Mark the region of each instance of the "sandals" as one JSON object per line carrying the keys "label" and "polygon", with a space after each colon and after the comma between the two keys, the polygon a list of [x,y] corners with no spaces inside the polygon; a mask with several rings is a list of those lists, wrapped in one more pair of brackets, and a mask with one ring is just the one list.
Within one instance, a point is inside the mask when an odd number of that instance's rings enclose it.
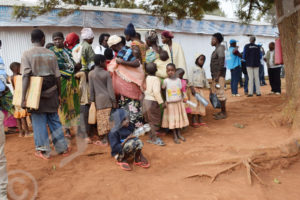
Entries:
{"label": "sandals", "polygon": [[208,124],[204,123],[198,123],[199,126],[206,126]]}
{"label": "sandals", "polygon": [[150,163],[146,162],[148,163],[142,161],[140,162],[134,162],[134,165],[144,168],[145,168],[145,169],[150,167]]}
{"label": "sandals", "polygon": [[92,144],[93,143],[91,139],[90,138],[86,138],[84,139],[86,144]]}
{"label": "sandals", "polygon": [[35,154],[35,156],[44,160],[50,160],[50,156],[48,156],[44,153],[41,151],[36,151]]}
{"label": "sandals", "polygon": [[181,135],[177,137],[184,142],[187,140]]}
{"label": "sandals", "polygon": [[148,143],[160,146],[165,146],[165,143],[163,142],[164,141],[159,138],[157,138],[153,141],[154,140],[147,140]]}
{"label": "sandals", "polygon": [[62,154],[62,156],[66,157],[67,155],[68,157],[72,149],[71,147],[68,147],[67,150],[65,150]]}
{"label": "sandals", "polygon": [[180,142],[178,138],[175,138],[173,139],[176,144],[180,144]]}
{"label": "sandals", "polygon": [[116,162],[116,164],[120,166],[121,169],[127,171],[131,171],[132,170],[128,163],[124,162]]}
{"label": "sandals", "polygon": [[93,141],[93,144],[97,146],[107,146],[107,144],[104,144],[99,140],[95,141]]}
{"label": "sandals", "polygon": [[199,124],[197,123],[192,123],[192,127],[195,128],[199,128]]}
{"label": "sandals", "polygon": [[220,113],[220,114],[215,116],[214,119],[217,120],[226,119],[227,117],[227,115],[222,113]]}
{"label": "sandals", "polygon": [[28,134],[25,134],[24,136],[25,138],[29,137],[33,137],[34,135],[32,132]]}

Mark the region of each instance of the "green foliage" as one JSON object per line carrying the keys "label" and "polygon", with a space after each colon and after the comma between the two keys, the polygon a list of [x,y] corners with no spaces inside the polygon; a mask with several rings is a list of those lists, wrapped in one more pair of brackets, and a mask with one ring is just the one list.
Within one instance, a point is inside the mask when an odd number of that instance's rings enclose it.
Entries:
{"label": "green foliage", "polygon": [[[269,10],[271,9],[275,2],[275,0],[239,0],[239,3],[238,8],[236,14],[238,18],[247,23],[251,22],[253,20],[259,20],[268,13]],[[255,13],[258,12],[258,14]]]}
{"label": "green foliage", "polygon": [[65,16],[74,12],[74,10],[78,10],[80,6],[87,5],[100,6],[104,7],[125,8],[140,8],[153,15],[159,16],[163,21],[167,25],[173,22],[172,16],[174,16],[178,19],[183,19],[189,17],[199,20],[203,17],[205,11],[213,11],[218,9],[218,0],[192,0],[188,1],[184,0],[143,0],[138,6],[135,0],[82,0],[84,1],[76,0],[44,0],[40,6],[31,7],[19,6],[14,6],[14,18],[20,19],[28,17],[33,18],[47,13],[54,9],[58,6],[69,5],[73,5],[73,10],[68,9],[63,9],[57,14],[60,16]]}
{"label": "green foliage", "polygon": [[[138,1],[134,0],[43,0],[40,6],[31,7],[19,6],[14,6],[14,18],[20,19],[28,17],[32,19],[40,15],[43,15],[60,6],[61,10],[58,14],[60,16],[65,16],[71,14],[76,10],[80,9],[81,6],[85,5],[89,5],[105,7],[124,8],[140,8],[152,15],[159,16],[165,25],[171,24],[173,22],[173,18],[182,19],[189,17],[197,20],[201,20],[204,14],[213,14],[221,16],[225,16],[224,12],[219,7],[219,0],[143,0]],[[267,15],[275,12],[270,12],[275,0],[239,0],[237,15],[242,21],[248,23],[254,19],[258,20]],[[72,9],[64,9],[64,5],[73,5]],[[136,2],[142,2],[138,5]],[[227,0],[231,1],[237,2],[233,0]]]}
{"label": "green foliage", "polygon": [[212,11],[216,9],[217,9],[219,4],[217,0],[192,0],[188,1],[184,0],[143,0],[142,3],[142,8],[149,13],[160,17],[166,25],[170,24],[174,21],[173,20],[171,16],[175,14],[176,18],[179,19],[183,19],[186,17],[190,17],[195,19],[198,20],[202,19],[203,15],[204,15],[205,11]]}
{"label": "green foliage", "polygon": [[212,11],[205,11],[205,14],[209,15],[213,15],[217,16],[226,17],[226,15],[224,11],[220,8],[218,8]]}
{"label": "green foliage", "polygon": [[[24,18],[29,17],[32,19],[37,17],[38,16],[45,14],[58,7],[61,6],[61,10],[58,14],[58,16],[65,16],[71,14],[76,10],[79,10],[81,6],[88,5],[107,7],[124,8],[137,8],[137,5],[136,5],[134,0],[43,0],[40,6],[28,7],[24,5],[20,6],[14,6],[14,11],[13,15],[16,19],[20,19]],[[64,9],[63,6],[66,6],[64,5],[72,6],[73,9]]]}

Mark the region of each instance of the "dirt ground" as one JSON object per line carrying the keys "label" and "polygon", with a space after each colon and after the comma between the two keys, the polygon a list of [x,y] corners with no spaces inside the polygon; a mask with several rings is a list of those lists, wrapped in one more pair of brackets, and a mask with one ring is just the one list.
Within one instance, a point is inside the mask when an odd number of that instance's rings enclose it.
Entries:
{"label": "dirt ground", "polygon": [[[300,200],[300,186],[299,160],[284,170],[277,168],[257,173],[266,185],[262,185],[255,179],[251,187],[247,182],[246,170],[242,167],[220,176],[211,184],[209,178],[185,178],[192,175],[200,173],[213,173],[227,166],[213,166],[199,167],[195,163],[243,155],[256,148],[265,147],[279,144],[292,134],[284,127],[275,128],[272,122],[272,118],[276,117],[282,109],[283,96],[271,96],[267,95],[270,89],[269,85],[262,87],[262,97],[231,97],[228,89],[228,120],[216,121],[212,118],[213,108],[208,106],[207,115],[204,119],[208,126],[196,129],[190,127],[183,132],[187,141],[178,145],[174,143],[170,135],[162,137],[167,145],[163,148],[146,143],[147,137],[141,138],[145,142],[144,153],[151,163],[151,168],[145,169],[133,166],[133,171],[127,172],[120,169],[110,155],[110,148],[88,145],[87,149],[81,153],[75,153],[77,148],[76,139],[71,140],[73,148],[72,154],[67,159],[61,156],[55,156],[49,162],[34,157],[34,143],[33,138],[19,138],[17,134],[7,135],[6,150],[10,184],[9,189],[10,199],[30,199],[36,195],[35,199],[48,200],[60,199],[67,200],[96,200],[100,199],[125,200],[141,199],[158,200],[191,200],[195,199],[208,200]],[[236,128],[235,123],[244,125],[244,128]],[[243,93],[241,88],[239,93]]]}

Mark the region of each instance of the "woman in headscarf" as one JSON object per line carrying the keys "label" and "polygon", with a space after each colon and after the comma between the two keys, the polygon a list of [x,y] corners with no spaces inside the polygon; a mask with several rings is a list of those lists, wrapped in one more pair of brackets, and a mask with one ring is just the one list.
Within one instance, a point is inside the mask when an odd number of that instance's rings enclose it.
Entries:
{"label": "woman in headscarf", "polygon": [[162,79],[167,78],[166,67],[171,61],[170,60],[167,52],[162,49],[158,44],[158,36],[156,32],[157,31],[151,30],[145,33],[147,34],[145,36],[146,42],[149,47],[149,48],[146,52],[146,63],[150,63],[152,62],[156,64],[157,65],[157,69],[156,76]]}
{"label": "woman in headscarf", "polygon": [[143,117],[140,100],[142,96],[142,90],[144,82],[145,76],[140,60],[137,57],[135,49],[126,48],[122,42],[122,39],[118,36],[114,35],[109,38],[108,42],[108,46],[118,53],[116,58],[111,61],[107,68],[112,74],[113,85],[115,93],[119,100],[118,103],[120,108],[125,109],[129,114],[130,119],[130,123],[137,128],[143,126]]}
{"label": "woman in headscarf", "polygon": [[[70,50],[64,47],[64,38],[63,33],[59,32],[55,32],[52,37],[54,46],[50,48],[55,54],[57,58],[59,68],[61,75],[61,92],[60,96],[61,100],[60,104],[60,116],[62,123],[64,126],[66,135],[70,137],[70,128],[72,123],[76,123],[76,119],[79,114],[80,110],[79,92],[79,88],[74,75],[75,71],[75,63],[72,57]],[[78,124],[73,124],[76,125]]]}
{"label": "woman in headscarf", "polygon": [[83,40],[83,42],[81,44],[81,50],[80,48],[81,56],[81,63],[84,71],[88,71],[91,70],[94,65],[94,58],[95,54],[93,49],[91,45],[93,42],[94,38],[94,34],[91,28],[83,28],[81,31],[81,37]]}
{"label": "woman in headscarf", "polygon": [[171,32],[167,31],[163,31],[161,35],[162,43],[164,44],[162,48],[168,52],[170,58],[172,63],[175,64],[176,68],[182,68],[185,72],[184,79],[187,79],[188,75],[188,72],[186,66],[186,62],[185,58],[184,53],[180,44],[174,42],[171,40],[175,37],[174,36]]}
{"label": "woman in headscarf", "polygon": [[79,44],[80,40],[78,35],[74,32],[70,33],[66,36],[66,38],[64,44],[65,48],[69,49],[71,52],[72,50],[75,46]]}
{"label": "woman in headscarf", "polygon": [[141,53],[142,60],[142,64],[144,64],[146,60],[145,61],[146,52],[146,48],[147,50],[146,44],[141,42],[135,29],[133,24],[131,22],[124,31],[125,36],[126,40],[127,41],[132,41],[131,44],[131,48],[138,47]]}

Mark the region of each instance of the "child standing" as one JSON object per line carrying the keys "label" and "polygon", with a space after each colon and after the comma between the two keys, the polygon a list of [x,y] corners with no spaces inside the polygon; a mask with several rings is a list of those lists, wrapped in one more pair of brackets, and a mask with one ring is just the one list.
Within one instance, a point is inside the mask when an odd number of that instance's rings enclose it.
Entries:
{"label": "child standing", "polygon": [[193,75],[188,92],[188,99],[192,102],[198,105],[194,109],[193,107],[191,108],[192,122],[192,126],[196,128],[200,126],[206,125],[202,121],[201,117],[205,116],[206,114],[205,106],[197,100],[195,96],[197,93],[203,96],[203,88],[210,88],[210,86],[206,77],[205,71],[203,68],[203,66],[205,62],[206,57],[204,55],[200,55],[196,60],[195,62],[196,66],[193,70],[192,76]]}
{"label": "child standing", "polygon": [[90,135],[91,137],[91,128],[89,124],[88,123],[89,107],[90,107],[88,98],[89,94],[88,76],[88,72],[82,71],[80,71],[75,74],[75,77],[79,79],[80,99],[80,121],[78,129],[77,135],[85,139],[86,143],[91,144],[92,142]]}
{"label": "child standing", "polygon": [[145,168],[149,168],[150,164],[146,158],[142,155],[143,142],[138,138],[132,135],[134,129],[134,125],[130,124],[128,113],[123,109],[118,109],[112,114],[112,118],[114,126],[111,130],[108,136],[111,148],[111,154],[117,161],[117,163],[123,170],[130,171],[131,167],[129,166],[128,161],[130,158],[134,157],[134,165],[139,166]]}
{"label": "child standing", "polygon": [[166,107],[164,111],[162,126],[164,128],[168,128],[173,131],[174,138],[174,142],[178,144],[180,143],[178,139],[185,141],[185,139],[181,134],[181,128],[185,127],[189,125],[189,123],[187,115],[183,101],[183,94],[181,90],[182,88],[181,80],[180,79],[176,77],[176,68],[174,64],[170,63],[171,64],[168,64],[166,69],[168,76],[169,77],[164,80],[162,87],[164,89],[166,89]]}
{"label": "child standing", "polygon": [[111,111],[112,108],[116,108],[116,100],[112,84],[112,80],[109,72],[105,71],[106,65],[106,61],[105,56],[99,54],[95,56],[94,61],[95,65],[95,69],[89,73],[89,78],[90,98],[90,102],[95,102],[97,113],[97,125],[98,135],[101,137],[103,145],[107,145],[107,135],[110,130],[110,124],[109,120]]}
{"label": "child standing", "polygon": [[163,141],[158,137],[156,136],[156,132],[159,130],[161,122],[161,114],[160,105],[163,105],[163,100],[161,94],[161,82],[159,78],[154,75],[157,71],[157,67],[155,63],[149,63],[147,64],[146,65],[146,71],[148,75],[146,79],[146,89],[144,93],[145,95],[143,103],[143,111],[145,119],[150,125],[151,129],[150,136],[150,140],[148,140],[148,142],[156,145],[163,146],[165,145]]}
{"label": "child standing", "polygon": [[[19,131],[19,137],[29,137],[33,135],[31,134],[30,134],[28,126],[26,119],[27,115],[28,117],[29,115],[25,109],[23,109],[19,106],[15,106],[14,118],[16,118]],[[13,75],[11,81],[13,87],[15,90],[16,84],[16,79],[18,75],[22,75],[20,73],[20,63],[16,62],[12,62],[14,63],[11,63],[10,68],[13,73]]]}
{"label": "child standing", "polygon": [[[176,71],[176,77],[180,79],[181,81],[182,87],[181,89],[183,93],[184,101],[188,100],[187,97],[187,87],[188,81],[184,79],[183,78],[183,77],[185,73],[184,69],[180,68],[177,68]],[[185,106],[187,114],[191,113],[191,109],[188,104],[185,104]]]}

